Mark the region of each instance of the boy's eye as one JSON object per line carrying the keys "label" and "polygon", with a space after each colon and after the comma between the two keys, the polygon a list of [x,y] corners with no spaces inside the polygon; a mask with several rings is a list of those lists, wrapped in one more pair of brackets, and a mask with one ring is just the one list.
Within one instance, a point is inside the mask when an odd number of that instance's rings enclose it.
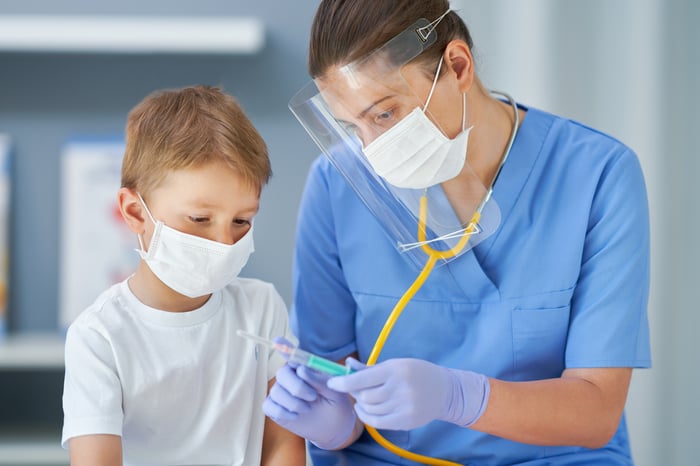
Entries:
{"label": "boy's eye", "polygon": [[192,222],[197,223],[204,223],[208,221],[209,220],[208,217],[192,216],[189,217],[189,218]]}
{"label": "boy's eye", "polygon": [[234,222],[234,224],[242,226],[246,225],[250,225],[251,223],[249,220],[245,219],[235,219]]}

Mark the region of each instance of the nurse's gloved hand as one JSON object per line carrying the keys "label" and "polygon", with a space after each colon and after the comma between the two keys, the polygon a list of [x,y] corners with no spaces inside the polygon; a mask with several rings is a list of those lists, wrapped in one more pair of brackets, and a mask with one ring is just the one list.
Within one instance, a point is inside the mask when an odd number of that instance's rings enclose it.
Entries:
{"label": "nurse's gloved hand", "polygon": [[288,363],[276,372],[276,381],[263,405],[263,412],[279,425],[296,434],[307,439],[322,449],[336,449],[344,445],[354,433],[357,422],[357,418],[349,398],[345,393],[340,393],[326,387],[328,376],[303,366],[293,366]]}
{"label": "nurse's gloved hand", "polygon": [[490,386],[486,376],[472,372],[445,368],[420,359],[391,359],[373,366],[366,366],[349,357],[348,365],[355,369],[363,369],[349,375],[334,377],[327,382],[329,387],[340,392],[348,393],[356,399],[355,410],[358,416],[363,422],[376,428],[399,430],[408,430],[416,428],[435,420],[442,420],[466,427],[476,422],[485,410],[489,398]]}

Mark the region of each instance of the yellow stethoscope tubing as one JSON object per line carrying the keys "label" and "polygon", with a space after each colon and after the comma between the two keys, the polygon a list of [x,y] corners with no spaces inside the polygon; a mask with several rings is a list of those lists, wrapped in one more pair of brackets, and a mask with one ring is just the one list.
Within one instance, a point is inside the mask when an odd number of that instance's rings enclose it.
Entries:
{"label": "yellow stethoscope tubing", "polygon": [[[519,126],[519,114],[517,105],[512,97],[505,93],[496,91],[491,91],[506,97],[514,108],[514,123],[509,142],[486,196],[477,209],[459,241],[453,248],[443,251],[433,249],[426,241],[427,198],[424,192],[420,200],[420,206],[418,228],[418,239],[424,252],[429,256],[426,263],[418,276],[396,304],[386,321],[378,337],[367,361],[367,365],[374,365],[378,359],[381,351],[398,318],[408,303],[415,295],[425,282],[439,259],[449,259],[458,255],[468,243],[470,237],[475,231],[481,216],[481,212],[493,193],[493,187],[505,163],[514,142]],[[440,466],[461,466],[460,464],[446,460],[418,454],[401,448],[385,439],[374,427],[365,424],[365,428],[375,441],[384,448],[399,456],[419,463]]]}
{"label": "yellow stethoscope tubing", "polygon": [[[420,200],[418,240],[423,243],[421,247],[428,255],[428,259],[417,278],[402,296],[393,309],[383,327],[368,358],[367,365],[374,365],[378,359],[385,343],[397,320],[406,306],[426,281],[438,260],[451,258],[457,255],[464,249],[475,230],[481,215],[481,208],[476,211],[457,244],[453,248],[444,251],[434,250],[426,241],[426,226],[427,198],[425,193]],[[384,448],[401,457],[424,464],[443,466],[460,466],[459,463],[418,454],[404,449],[388,441],[373,427],[365,425],[366,429],[373,439]]]}

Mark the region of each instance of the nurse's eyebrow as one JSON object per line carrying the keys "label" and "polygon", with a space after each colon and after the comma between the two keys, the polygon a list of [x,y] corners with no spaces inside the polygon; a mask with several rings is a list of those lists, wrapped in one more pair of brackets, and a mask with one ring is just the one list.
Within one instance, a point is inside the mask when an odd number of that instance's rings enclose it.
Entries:
{"label": "nurse's eyebrow", "polygon": [[389,95],[379,99],[371,104],[366,109],[359,113],[358,117],[359,119],[363,119],[366,114],[375,106],[384,101],[393,97],[393,95]]}

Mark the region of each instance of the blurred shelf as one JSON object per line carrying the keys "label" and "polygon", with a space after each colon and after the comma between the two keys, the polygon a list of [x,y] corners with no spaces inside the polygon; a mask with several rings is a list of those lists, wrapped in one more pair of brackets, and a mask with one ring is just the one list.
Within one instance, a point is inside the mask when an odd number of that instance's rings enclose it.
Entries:
{"label": "blurred shelf", "polygon": [[47,465],[56,466],[69,464],[69,453],[60,446],[60,432],[44,429],[34,429],[30,431],[8,432],[5,427],[0,434],[0,465],[11,465],[15,466],[26,465]]}
{"label": "blurred shelf", "polygon": [[255,18],[233,17],[156,17],[132,16],[0,15],[0,51],[21,52],[107,53],[146,54],[153,53],[176,54],[254,54],[263,49],[265,38],[263,22]]}
{"label": "blurred shelf", "polygon": [[[0,340],[0,370],[17,369],[64,369],[64,337],[57,333],[23,333],[21,334],[11,334]],[[0,459],[4,456],[0,452]]]}

